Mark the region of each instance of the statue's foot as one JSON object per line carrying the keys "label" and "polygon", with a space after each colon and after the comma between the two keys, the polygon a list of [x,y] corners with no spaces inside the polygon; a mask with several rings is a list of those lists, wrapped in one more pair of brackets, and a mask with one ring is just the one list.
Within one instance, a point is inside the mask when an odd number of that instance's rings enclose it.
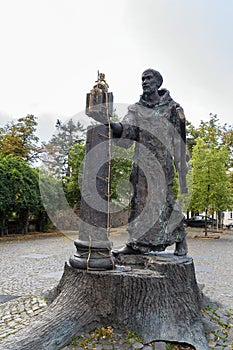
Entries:
{"label": "statue's foot", "polygon": [[178,242],[177,241],[176,246],[175,250],[174,255],[180,256],[184,256],[187,255],[188,252],[186,239],[185,237],[181,242]]}
{"label": "statue's foot", "polygon": [[136,250],[131,247],[132,246],[126,245],[125,246],[119,249],[113,249],[112,252],[113,256],[117,257],[119,254],[130,255],[141,254],[140,250]]}

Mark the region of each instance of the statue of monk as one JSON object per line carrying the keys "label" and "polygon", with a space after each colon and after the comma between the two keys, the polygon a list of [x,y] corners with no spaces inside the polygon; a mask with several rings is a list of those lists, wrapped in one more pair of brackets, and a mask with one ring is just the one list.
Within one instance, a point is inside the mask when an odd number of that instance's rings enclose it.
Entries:
{"label": "statue of monk", "polygon": [[[129,106],[127,114],[120,123],[111,122],[112,135],[118,145],[127,148],[135,141],[135,147],[130,180],[132,187],[132,192],[128,225],[129,240],[121,250],[113,250],[113,254],[142,254],[163,251],[169,246],[175,244],[175,255],[183,256],[187,254],[186,232],[184,226],[184,216],[179,205],[174,196],[173,189],[175,174],[174,167],[178,174],[181,193],[187,193],[186,176],[187,171],[186,158],[186,143],[185,120],[183,109],[172,99],[168,90],[161,88],[163,81],[161,74],[153,69],[148,69],[142,73],[142,86],[143,92],[138,103]],[[107,123],[105,116],[105,106],[99,105],[86,112],[89,116],[102,123]],[[105,77],[101,77],[103,82]]]}
{"label": "statue of monk", "polygon": [[182,256],[187,254],[186,232],[184,225],[184,216],[178,203],[174,198],[173,187],[175,174],[174,166],[178,173],[181,193],[187,193],[186,176],[187,171],[186,158],[185,118],[182,107],[172,99],[168,90],[160,88],[163,82],[163,78],[159,72],[152,69],[148,69],[142,73],[142,86],[143,92],[139,101],[128,108],[128,113],[120,123],[111,122],[112,133],[118,145],[122,147],[130,147],[135,141],[135,148],[130,179],[133,191],[131,199],[128,226],[129,240],[122,249],[114,250],[112,254],[142,254],[163,251],[169,246],[175,244],[175,255]]}

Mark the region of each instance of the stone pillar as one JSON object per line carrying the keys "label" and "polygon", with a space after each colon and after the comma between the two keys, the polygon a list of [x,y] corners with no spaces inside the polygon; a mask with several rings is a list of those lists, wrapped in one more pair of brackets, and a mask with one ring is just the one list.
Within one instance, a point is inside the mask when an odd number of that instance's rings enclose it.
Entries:
{"label": "stone pillar", "polygon": [[80,211],[79,239],[74,242],[77,249],[76,254],[69,260],[72,267],[90,270],[94,269],[98,270],[113,269],[114,265],[113,258],[110,253],[111,249],[111,243],[108,238],[110,226],[110,210],[109,206],[110,198],[111,155],[111,133],[109,116],[111,112],[108,108],[112,108],[113,97],[112,93],[107,93],[107,88],[102,77],[87,96],[87,104],[86,108],[87,114],[94,111],[94,114],[99,116],[95,119],[102,119],[106,121],[106,124],[101,124],[89,127],[87,132],[86,149],[81,193],[82,195]]}

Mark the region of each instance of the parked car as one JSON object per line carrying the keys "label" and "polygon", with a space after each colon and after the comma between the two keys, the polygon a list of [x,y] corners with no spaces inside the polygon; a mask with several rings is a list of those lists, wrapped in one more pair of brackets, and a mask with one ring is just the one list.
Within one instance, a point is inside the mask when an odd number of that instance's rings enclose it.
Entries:
{"label": "parked car", "polygon": [[[205,227],[205,216],[203,215],[196,215],[198,216],[194,216],[189,219],[186,219],[185,222],[186,225],[192,227]],[[213,225],[216,226],[216,220],[209,217],[207,217],[207,227],[212,227]]]}
{"label": "parked car", "polygon": [[229,223],[226,225],[226,228],[231,229],[233,228],[233,222]]}

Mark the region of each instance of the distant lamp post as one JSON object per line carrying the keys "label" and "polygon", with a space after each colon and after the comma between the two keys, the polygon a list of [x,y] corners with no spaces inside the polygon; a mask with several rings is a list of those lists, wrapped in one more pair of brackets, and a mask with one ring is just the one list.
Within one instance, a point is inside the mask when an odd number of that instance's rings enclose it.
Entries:
{"label": "distant lamp post", "polygon": [[109,241],[110,225],[110,202],[111,190],[110,186],[111,172],[111,135],[110,118],[113,108],[113,94],[108,92],[108,85],[105,80],[105,75],[98,72],[98,78],[95,85],[87,95],[86,102],[86,114],[102,124],[88,127],[86,142],[86,149],[81,194],[80,220],[79,231],[79,239],[74,242],[77,250],[76,254],[69,260],[72,267],[80,269],[93,270],[106,270],[114,268],[114,261],[111,252],[111,242]]}

